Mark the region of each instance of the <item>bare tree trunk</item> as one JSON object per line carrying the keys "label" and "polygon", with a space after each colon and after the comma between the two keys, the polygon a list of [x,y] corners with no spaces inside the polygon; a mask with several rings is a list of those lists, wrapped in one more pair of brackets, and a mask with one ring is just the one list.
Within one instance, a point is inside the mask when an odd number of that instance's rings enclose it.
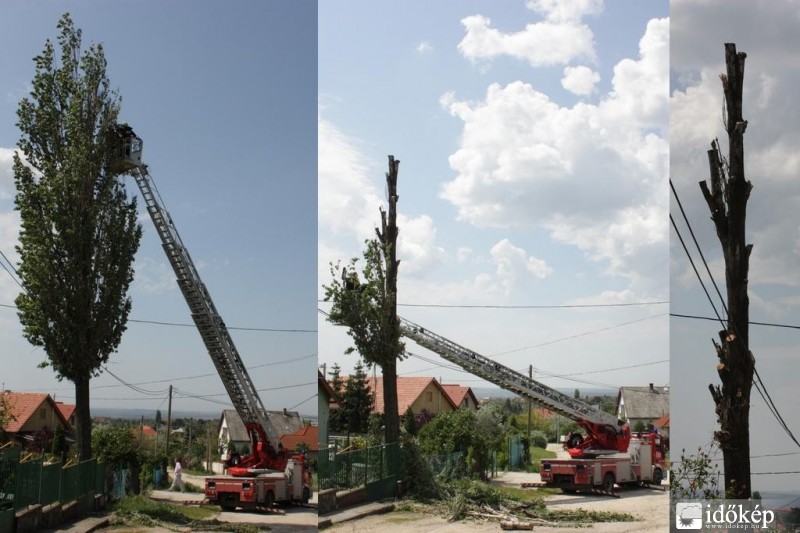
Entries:
{"label": "bare tree trunk", "polygon": [[729,143],[729,155],[726,161],[721,155],[719,143],[715,141],[708,152],[711,187],[710,191],[706,182],[701,182],[700,186],[711,213],[724,254],[726,278],[728,319],[727,329],[719,332],[720,344],[714,342],[719,360],[717,367],[722,386],[709,385],[720,427],[714,436],[723,452],[726,496],[748,500],[751,495],[749,447],[749,414],[751,389],[754,371],[754,359],[749,350],[749,318],[748,279],[749,257],[753,247],[745,243],[746,205],[753,185],[745,179],[743,137],[748,122],[742,119],[742,96],[745,53],[737,53],[734,43],[725,43],[727,74],[720,75],[724,92],[727,118],[726,125]]}
{"label": "bare tree trunk", "polygon": [[400,331],[399,320],[397,316],[397,279],[399,262],[396,257],[398,230],[396,222],[397,214],[396,204],[399,198],[397,191],[397,180],[400,161],[389,155],[389,170],[386,174],[388,197],[388,214],[381,209],[381,230],[376,233],[383,247],[385,256],[386,282],[386,317],[390,335],[388,340],[387,349],[394,351],[384,359],[385,363],[382,367],[384,392],[384,403],[385,439],[386,443],[398,442],[399,436],[400,416],[398,412],[397,387],[397,359],[400,354]]}

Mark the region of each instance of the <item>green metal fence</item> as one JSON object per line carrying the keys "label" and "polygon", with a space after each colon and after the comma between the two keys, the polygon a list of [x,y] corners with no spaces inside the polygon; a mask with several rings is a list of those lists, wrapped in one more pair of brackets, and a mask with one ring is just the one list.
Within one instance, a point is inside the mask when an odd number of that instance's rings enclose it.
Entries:
{"label": "green metal fence", "polygon": [[85,461],[79,464],[62,468],[61,463],[45,464],[41,458],[21,461],[18,447],[0,450],[0,531],[7,531],[3,528],[9,509],[13,520],[14,512],[24,509],[31,505],[39,504],[45,506],[57,502],[68,503],[90,494],[105,493],[106,465],[93,459]]}
{"label": "green metal fence", "polygon": [[13,447],[0,450],[0,531],[11,531],[13,527],[15,515],[14,501],[16,488],[17,471],[19,463],[20,452],[19,448]]}
{"label": "green metal fence", "polygon": [[43,465],[41,472],[41,482],[39,498],[39,503],[44,506],[49,505],[59,500],[60,488],[60,483],[62,471],[62,463],[52,463]]}
{"label": "green metal fence", "polygon": [[399,471],[399,447],[397,443],[384,445],[349,451],[339,451],[336,446],[320,450],[318,464],[318,477],[320,490],[333,489],[349,489],[366,486],[369,499],[379,499],[387,497],[394,493]]}
{"label": "green metal fence", "polygon": [[15,510],[23,509],[30,505],[38,502],[41,479],[40,473],[42,468],[43,461],[39,459],[18,463],[17,476],[14,503]]}

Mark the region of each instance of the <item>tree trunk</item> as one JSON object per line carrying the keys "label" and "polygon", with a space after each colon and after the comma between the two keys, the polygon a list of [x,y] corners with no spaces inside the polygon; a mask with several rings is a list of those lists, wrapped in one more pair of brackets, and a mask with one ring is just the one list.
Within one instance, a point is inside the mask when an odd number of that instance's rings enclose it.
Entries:
{"label": "tree trunk", "polygon": [[90,390],[89,385],[91,379],[87,376],[75,379],[76,407],[77,439],[78,455],[81,462],[92,458],[91,440]]}
{"label": "tree trunk", "polygon": [[745,243],[746,205],[753,185],[745,179],[743,137],[748,122],[742,119],[742,97],[744,66],[746,54],[736,52],[735,44],[725,43],[727,74],[720,76],[724,90],[727,118],[726,128],[729,141],[729,155],[726,163],[720,152],[719,142],[714,141],[708,154],[710,170],[711,191],[705,181],[699,184],[709,207],[724,254],[726,279],[728,320],[726,329],[719,332],[720,344],[714,343],[719,361],[717,367],[722,386],[708,385],[714,400],[720,428],[714,435],[723,452],[723,459],[726,496],[738,499],[749,499],[751,495],[749,444],[749,420],[750,396],[754,370],[754,359],[749,349],[749,301],[747,292],[749,261],[752,246]]}
{"label": "tree trunk", "polygon": [[385,438],[385,443],[391,443],[398,442],[399,438],[399,420],[397,392],[397,360],[395,359],[382,366],[384,406]]}
{"label": "tree trunk", "polygon": [[391,352],[385,359],[385,363],[382,367],[384,391],[385,435],[386,444],[399,442],[400,426],[400,417],[398,411],[397,388],[397,360],[401,353],[399,320],[397,314],[397,280],[399,263],[396,252],[397,246],[398,230],[396,222],[397,214],[397,202],[399,198],[397,191],[397,181],[400,161],[389,155],[389,170],[386,174],[388,197],[388,213],[382,212],[382,227],[378,235],[384,249],[386,274],[387,316],[390,344],[388,348]]}

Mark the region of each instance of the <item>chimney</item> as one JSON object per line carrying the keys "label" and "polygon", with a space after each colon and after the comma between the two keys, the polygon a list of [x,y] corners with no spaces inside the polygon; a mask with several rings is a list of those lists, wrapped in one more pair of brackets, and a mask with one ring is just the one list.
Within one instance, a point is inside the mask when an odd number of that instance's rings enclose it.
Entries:
{"label": "chimney", "polygon": [[654,388],[654,384],[650,382],[649,387],[651,393],[655,392]]}

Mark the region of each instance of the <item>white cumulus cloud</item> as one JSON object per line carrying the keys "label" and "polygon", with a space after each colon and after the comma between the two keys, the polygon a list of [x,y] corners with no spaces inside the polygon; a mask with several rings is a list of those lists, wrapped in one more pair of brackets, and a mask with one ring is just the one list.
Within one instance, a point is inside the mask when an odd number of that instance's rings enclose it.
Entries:
{"label": "white cumulus cloud", "polygon": [[579,20],[583,15],[594,12],[594,5],[600,3],[591,1],[557,2],[548,0],[528,2],[528,7],[544,15],[544,20],[526,25],[524,29],[516,32],[506,33],[492,27],[491,19],[479,14],[466,17],[461,21],[466,33],[458,46],[458,51],[466,58],[472,61],[492,58],[505,55],[528,61],[533,67],[564,64],[576,59],[595,60],[594,35],[590,28]]}
{"label": "white cumulus cloud", "polygon": [[564,74],[560,84],[566,89],[576,95],[585,96],[594,92],[596,84],[600,81],[600,74],[585,66],[569,67],[564,68]]}
{"label": "white cumulus cloud", "polygon": [[442,187],[441,195],[457,207],[459,218],[480,227],[546,227],[557,241],[580,247],[591,259],[608,262],[608,272],[628,277],[633,283],[666,278],[666,245],[668,238],[666,189],[669,164],[668,117],[669,19],[650,20],[640,42],[638,58],[621,60],[615,67],[611,91],[596,105],[581,103],[564,108],[528,83],[491,84],[482,101],[459,101],[453,93],[444,94],[439,102],[450,114],[464,122],[459,149],[448,158],[457,176]]}
{"label": "white cumulus cloud", "polygon": [[525,250],[516,246],[508,239],[503,239],[492,247],[490,251],[493,262],[496,266],[496,274],[507,294],[511,292],[523,279],[532,277],[542,279],[552,274],[553,270],[544,260],[528,255]]}

